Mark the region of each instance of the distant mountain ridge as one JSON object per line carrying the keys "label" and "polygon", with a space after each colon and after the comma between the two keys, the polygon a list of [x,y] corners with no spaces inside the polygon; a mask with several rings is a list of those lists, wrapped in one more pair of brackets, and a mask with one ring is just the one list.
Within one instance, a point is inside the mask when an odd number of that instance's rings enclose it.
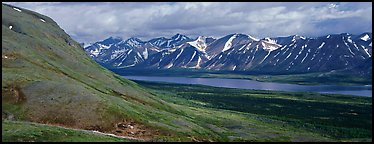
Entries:
{"label": "distant mountain ridge", "polygon": [[152,39],[148,41],[142,41],[136,38],[131,38],[127,40],[119,38],[115,39],[111,37],[102,41],[92,44],[84,49],[95,61],[108,68],[124,68],[128,67],[141,68],[161,69],[178,68],[189,68],[211,70],[240,71],[272,72],[295,73],[320,72],[335,70],[349,69],[368,62],[372,55],[372,33],[367,32],[359,35],[347,34],[349,33],[333,34],[313,38],[296,35],[285,37],[279,37],[258,39],[246,34],[231,34],[217,39],[209,37],[203,36],[193,39],[181,34],[177,34],[168,39],[163,37]]}

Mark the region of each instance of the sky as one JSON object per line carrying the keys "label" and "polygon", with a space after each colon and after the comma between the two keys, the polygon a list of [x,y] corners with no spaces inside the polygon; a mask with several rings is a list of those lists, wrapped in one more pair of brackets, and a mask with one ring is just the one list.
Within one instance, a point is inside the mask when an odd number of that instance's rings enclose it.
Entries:
{"label": "sky", "polygon": [[240,33],[250,35],[257,38],[297,35],[309,37],[315,37],[329,34],[344,33],[359,34],[365,32],[372,32],[372,2],[336,2],[332,3],[326,2],[6,2],[9,4],[23,8],[29,9],[48,16],[54,20],[73,38],[79,42],[83,42],[88,43],[100,41],[111,36],[121,37],[127,39],[131,37],[137,37],[144,41],[159,37],[164,37],[169,38],[178,33],[183,34],[191,38],[195,38],[199,36],[210,36],[218,38],[235,33]]}

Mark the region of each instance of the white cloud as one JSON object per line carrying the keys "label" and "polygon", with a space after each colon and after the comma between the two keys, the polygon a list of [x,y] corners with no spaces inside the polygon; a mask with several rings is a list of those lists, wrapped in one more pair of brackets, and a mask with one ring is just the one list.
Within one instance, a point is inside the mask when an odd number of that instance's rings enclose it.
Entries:
{"label": "white cloud", "polygon": [[341,33],[345,32],[354,33],[360,33],[366,31],[372,31],[372,3],[360,3],[356,2],[338,3],[315,2],[299,3],[262,3],[258,2],[242,3],[224,3],[220,2],[214,3],[210,2],[194,3],[166,3],[162,2],[158,3],[52,3],[28,3],[10,3],[10,4],[30,9],[51,17],[69,34],[73,36],[76,40],[83,42],[92,42],[101,40],[111,36],[121,36],[124,38],[135,37],[139,37],[143,40],[148,40],[155,37],[169,37],[177,33],[181,33],[191,37],[195,37],[202,35],[220,37],[233,33],[240,33],[249,34],[256,37],[268,37],[293,35],[318,36],[333,33]]}

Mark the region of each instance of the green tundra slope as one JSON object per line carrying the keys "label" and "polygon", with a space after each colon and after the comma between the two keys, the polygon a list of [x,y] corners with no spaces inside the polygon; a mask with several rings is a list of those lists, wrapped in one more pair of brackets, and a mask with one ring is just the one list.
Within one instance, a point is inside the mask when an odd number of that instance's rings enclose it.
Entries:
{"label": "green tundra slope", "polygon": [[2,117],[17,120],[62,125],[75,128],[88,129],[110,132],[118,129],[117,124],[131,124],[137,126],[134,136],[149,138],[159,135],[169,135],[174,133],[168,131],[167,126],[163,119],[158,119],[158,116],[163,116],[166,120],[176,118],[180,112],[171,107],[163,101],[159,99],[140,88],[136,83],[122,78],[97,64],[86,55],[81,46],[68,35],[50,18],[28,10],[4,4],[2,4]]}

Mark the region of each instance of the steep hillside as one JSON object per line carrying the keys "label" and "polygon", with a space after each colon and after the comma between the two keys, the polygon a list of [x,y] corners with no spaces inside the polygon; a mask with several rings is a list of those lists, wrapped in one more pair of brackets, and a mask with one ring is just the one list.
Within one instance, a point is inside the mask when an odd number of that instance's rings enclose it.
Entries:
{"label": "steep hillside", "polygon": [[[2,118],[5,119],[28,121],[57,125],[61,125],[69,127],[110,132],[119,128],[119,124],[132,125],[138,129],[125,133],[120,133],[120,135],[130,135],[149,138],[159,135],[165,135],[170,133],[168,129],[165,121],[171,118],[175,118],[179,112],[158,98],[142,89],[134,82],[124,79],[97,64],[87,56],[82,47],[68,35],[50,18],[28,10],[4,4],[2,6]],[[163,120],[159,120],[158,116],[164,116]]]}

